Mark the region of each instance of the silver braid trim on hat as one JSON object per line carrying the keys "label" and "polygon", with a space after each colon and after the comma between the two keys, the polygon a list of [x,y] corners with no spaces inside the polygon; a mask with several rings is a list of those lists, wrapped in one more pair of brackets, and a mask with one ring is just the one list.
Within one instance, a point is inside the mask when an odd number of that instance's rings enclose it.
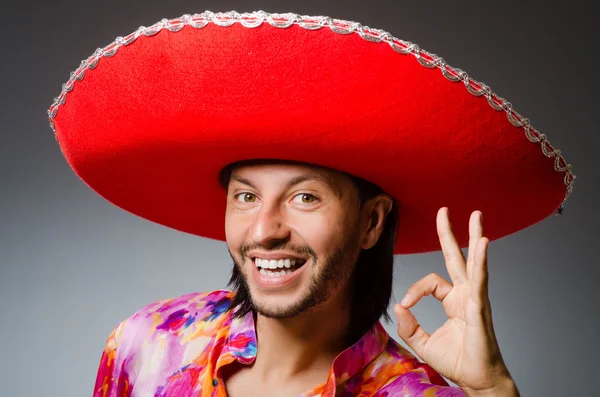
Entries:
{"label": "silver braid trim on hat", "polygon": [[71,92],[76,81],[81,81],[88,69],[94,69],[101,58],[114,56],[119,48],[133,43],[140,36],[152,36],[164,29],[177,33],[187,25],[200,29],[211,23],[223,27],[231,26],[236,22],[247,28],[257,27],[266,22],[277,28],[287,28],[295,24],[307,30],[317,30],[326,27],[339,34],[347,34],[356,33],[365,40],[375,43],[386,42],[392,49],[401,54],[414,56],[421,65],[428,68],[439,68],[444,77],[453,82],[462,81],[467,91],[476,96],[484,96],[491,107],[498,111],[505,111],[509,122],[516,127],[522,127],[527,138],[533,143],[539,143],[545,156],[554,158],[554,170],[564,173],[564,183],[566,187],[566,194],[555,214],[562,214],[565,202],[572,192],[576,176],[572,172],[572,166],[566,162],[560,151],[550,144],[546,136],[531,126],[529,120],[523,117],[512,108],[512,104],[496,94],[486,85],[470,78],[466,72],[446,64],[443,58],[423,50],[416,44],[396,38],[386,31],[371,28],[356,22],[336,19],[324,16],[310,16],[287,13],[280,14],[257,11],[249,13],[239,13],[235,11],[220,13],[206,12],[192,15],[187,14],[171,20],[164,19],[148,27],[141,26],[134,32],[124,37],[117,37],[115,41],[103,48],[99,48],[89,57],[81,62],[80,66],[70,74],[70,78],[62,87],[60,95],[55,99],[48,112],[50,126],[55,133],[54,121],[60,105],[65,104],[67,94]]}

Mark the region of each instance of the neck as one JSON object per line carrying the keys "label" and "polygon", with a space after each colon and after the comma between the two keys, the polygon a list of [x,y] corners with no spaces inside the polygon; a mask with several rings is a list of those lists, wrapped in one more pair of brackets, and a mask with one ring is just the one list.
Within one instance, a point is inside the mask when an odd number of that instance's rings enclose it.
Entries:
{"label": "neck", "polygon": [[267,384],[280,383],[285,383],[301,377],[322,376],[325,382],[334,358],[346,348],[345,344],[350,318],[350,306],[347,294],[339,294],[340,298],[331,300],[323,303],[294,318],[280,319],[268,318],[258,314],[256,321],[256,327],[258,343],[257,357],[253,367],[256,376]]}

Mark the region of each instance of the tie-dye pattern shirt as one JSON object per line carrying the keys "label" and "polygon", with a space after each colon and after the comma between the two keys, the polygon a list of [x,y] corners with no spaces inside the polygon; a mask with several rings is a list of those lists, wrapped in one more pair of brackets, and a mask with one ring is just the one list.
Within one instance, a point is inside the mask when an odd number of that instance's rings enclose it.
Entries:
{"label": "tie-dye pattern shirt", "polygon": [[[218,290],[213,292],[188,294],[172,299],[160,300],[144,307],[117,325],[109,336],[102,354],[95,384],[93,397],[202,397],[227,397],[220,369],[235,360],[243,364],[251,364],[257,353],[257,340],[252,312],[240,319],[234,319],[230,305],[234,292],[226,290]],[[342,352],[335,358],[326,381],[303,393],[299,397],[369,396],[374,397],[414,396],[431,397],[466,396],[460,388],[452,387],[429,366],[417,360],[412,354],[393,339],[379,322],[353,345]]]}

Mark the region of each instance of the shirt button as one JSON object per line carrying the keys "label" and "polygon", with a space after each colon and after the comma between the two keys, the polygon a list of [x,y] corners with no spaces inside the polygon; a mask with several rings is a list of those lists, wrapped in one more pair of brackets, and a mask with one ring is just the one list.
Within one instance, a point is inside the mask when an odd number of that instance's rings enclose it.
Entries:
{"label": "shirt button", "polygon": [[212,382],[212,384],[214,387],[218,386],[218,379],[216,378],[214,378]]}

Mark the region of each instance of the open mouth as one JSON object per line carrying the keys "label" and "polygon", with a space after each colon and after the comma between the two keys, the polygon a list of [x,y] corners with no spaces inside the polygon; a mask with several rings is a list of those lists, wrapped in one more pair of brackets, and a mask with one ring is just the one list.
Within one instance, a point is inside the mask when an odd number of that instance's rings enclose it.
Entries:
{"label": "open mouth", "polygon": [[253,258],[253,262],[261,274],[274,277],[281,276],[292,273],[302,267],[306,262],[306,260],[298,258],[290,258],[274,260],[269,260],[258,258]]}

